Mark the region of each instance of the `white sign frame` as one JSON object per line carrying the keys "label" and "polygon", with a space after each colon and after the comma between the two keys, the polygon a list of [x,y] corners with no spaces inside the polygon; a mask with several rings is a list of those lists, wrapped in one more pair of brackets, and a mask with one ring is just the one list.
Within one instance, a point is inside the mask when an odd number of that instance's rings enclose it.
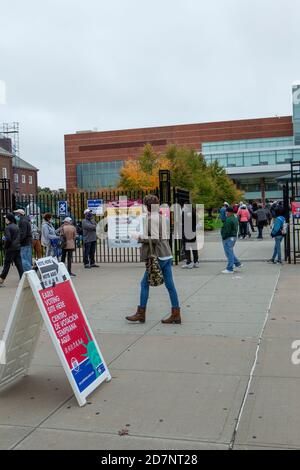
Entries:
{"label": "white sign frame", "polygon": [[[73,292],[90,333],[91,339],[93,341],[105,367],[105,371],[84,390],[80,392],[77,384],[72,374],[65,356],[62,351],[61,345],[56,335],[52,324],[42,300],[40,293],[43,289],[39,277],[35,271],[29,271],[24,274],[20,282],[8,321],[6,327],[2,342],[0,344],[0,351],[2,351],[2,359],[5,364],[0,367],[0,390],[19,377],[27,374],[37,343],[43,324],[44,323],[54,346],[79,405],[84,407],[87,397],[102,383],[111,381],[111,376],[107,366],[80,301],[64,263],[59,263],[62,276],[66,278],[70,283]],[[22,316],[23,312],[22,305],[24,295],[24,289],[30,287],[31,294],[35,304],[38,308],[33,312],[29,312],[38,318],[38,330],[34,338],[30,352],[26,357],[26,362],[9,376],[9,379],[1,382],[3,375],[5,375],[5,369],[10,367],[7,361],[11,353],[17,346],[13,341],[16,333],[16,323]]]}

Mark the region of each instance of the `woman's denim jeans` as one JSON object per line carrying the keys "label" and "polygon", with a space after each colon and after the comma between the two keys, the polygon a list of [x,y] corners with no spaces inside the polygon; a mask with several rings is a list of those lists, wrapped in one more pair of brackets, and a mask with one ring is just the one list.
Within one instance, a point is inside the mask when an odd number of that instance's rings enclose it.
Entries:
{"label": "woman's denim jeans", "polygon": [[279,236],[275,237],[275,244],[274,251],[272,259],[275,261],[276,259],[276,257],[278,257],[278,261],[281,262],[281,243],[283,239],[283,236]]}
{"label": "woman's denim jeans", "polygon": [[[172,308],[179,308],[179,302],[178,297],[173,278],[172,269],[173,259],[167,260],[159,260],[159,264],[161,268],[163,274],[165,285],[169,293]],[[146,308],[149,296],[149,288],[148,275],[146,270],[141,282],[140,303],[140,307]]]}

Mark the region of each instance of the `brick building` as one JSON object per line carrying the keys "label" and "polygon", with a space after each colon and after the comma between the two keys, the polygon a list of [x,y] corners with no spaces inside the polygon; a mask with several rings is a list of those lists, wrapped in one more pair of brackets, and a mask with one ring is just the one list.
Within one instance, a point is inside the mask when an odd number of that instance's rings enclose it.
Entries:
{"label": "brick building", "polygon": [[[298,138],[300,133],[300,100],[294,100],[293,116],[194,124],[97,132],[85,131],[65,136],[66,187],[68,192],[74,192],[79,190],[92,191],[115,186],[119,176],[119,170],[127,159],[136,157],[140,155],[145,144],[150,143],[157,152],[163,152],[168,145],[172,144],[193,148],[203,154],[208,163],[217,159],[240,188],[244,190],[246,199],[255,199],[276,198],[282,196],[276,178],[289,172],[291,160],[300,160],[300,142]],[[293,96],[300,92],[300,84],[295,84],[293,88]]]}
{"label": "brick building", "polygon": [[[10,182],[11,193],[20,196],[34,196],[37,194],[38,184],[38,169],[24,160],[16,156],[19,154],[18,146],[13,145],[13,141],[2,132],[0,134],[0,178],[5,177],[2,175],[6,174]],[[10,135],[14,131],[18,135],[18,123],[13,123],[13,125],[3,125]],[[1,169],[1,160],[4,163]]]}
{"label": "brick building", "polygon": [[12,180],[13,171],[12,158],[12,154],[8,151],[0,146],[0,179],[7,179]]}
{"label": "brick building", "polygon": [[12,161],[13,167],[13,185],[12,183],[14,193],[23,196],[34,196],[37,194],[38,184],[38,179],[37,175],[39,170],[35,167],[24,160],[20,158],[13,157]]}

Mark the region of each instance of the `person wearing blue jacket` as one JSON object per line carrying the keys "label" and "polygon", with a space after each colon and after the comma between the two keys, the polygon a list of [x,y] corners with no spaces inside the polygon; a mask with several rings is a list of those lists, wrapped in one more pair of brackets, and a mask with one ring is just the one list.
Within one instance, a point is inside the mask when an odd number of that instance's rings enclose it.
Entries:
{"label": "person wearing blue jacket", "polygon": [[[271,234],[272,238],[275,240],[275,244],[273,256],[269,262],[282,264],[281,251],[281,244],[284,237],[283,230],[284,225],[286,221],[285,217],[284,216],[284,209],[281,205],[276,208],[276,216]],[[277,262],[276,260],[277,257]]]}

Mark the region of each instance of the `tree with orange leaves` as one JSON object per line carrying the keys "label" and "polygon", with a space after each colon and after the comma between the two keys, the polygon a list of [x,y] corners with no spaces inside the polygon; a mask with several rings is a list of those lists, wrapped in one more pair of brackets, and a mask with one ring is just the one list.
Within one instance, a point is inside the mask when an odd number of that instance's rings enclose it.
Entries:
{"label": "tree with orange leaves", "polygon": [[159,169],[171,169],[172,165],[171,161],[166,157],[155,152],[153,148],[149,143],[144,148],[143,154],[136,160],[130,160],[126,161],[124,166],[120,172],[120,177],[119,188],[123,190],[135,190],[137,189],[145,191],[155,189],[159,186]]}

